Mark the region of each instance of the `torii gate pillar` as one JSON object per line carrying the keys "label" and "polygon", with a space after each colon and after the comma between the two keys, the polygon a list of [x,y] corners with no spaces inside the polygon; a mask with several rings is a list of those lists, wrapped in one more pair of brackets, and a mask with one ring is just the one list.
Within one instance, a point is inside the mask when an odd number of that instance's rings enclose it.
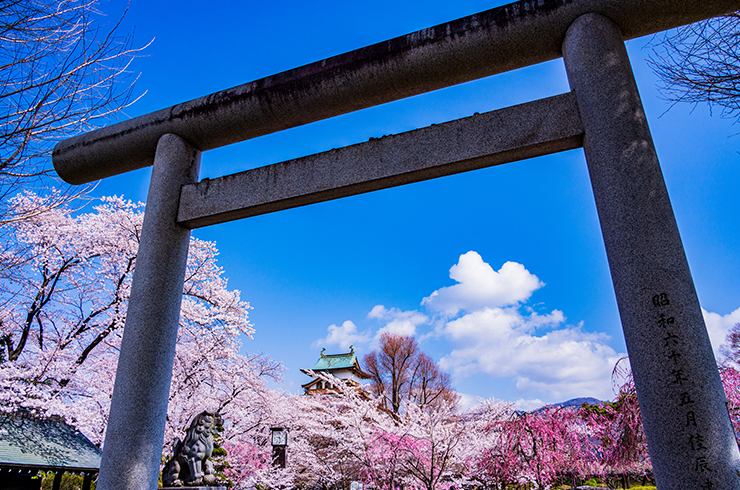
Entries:
{"label": "torii gate pillar", "polygon": [[184,281],[191,231],[176,223],[181,186],[198,181],[201,152],[176,135],[164,133],[157,145],[128,308],[105,439],[98,488],[111,490],[156,489],[161,459]]}
{"label": "torii gate pillar", "polygon": [[656,153],[620,31],[612,21],[600,14],[587,14],[576,19],[567,32],[563,45],[563,53],[570,84],[575,94],[585,132],[584,147],[632,369],[657,486],[663,489],[740,489],[740,456],[726,406],[726,398]]}

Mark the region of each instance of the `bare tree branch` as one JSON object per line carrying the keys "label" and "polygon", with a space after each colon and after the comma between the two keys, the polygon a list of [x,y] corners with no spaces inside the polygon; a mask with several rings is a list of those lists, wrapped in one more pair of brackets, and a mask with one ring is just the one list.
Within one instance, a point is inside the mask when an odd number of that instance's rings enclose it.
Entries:
{"label": "bare tree branch", "polygon": [[674,103],[687,102],[692,104],[707,103],[711,109],[716,106],[720,108],[723,117],[740,118],[740,11],[709,20],[681,27],[676,30],[657,36],[653,42],[653,54],[647,61],[660,79],[660,90],[664,98]]}
{"label": "bare tree branch", "polygon": [[[0,9],[0,225],[24,217],[14,215],[7,206],[8,198],[22,188],[44,193],[51,182],[59,188],[60,184],[54,177],[50,156],[53,145],[61,139],[96,127],[132,103],[133,81],[125,81],[130,75],[128,67],[141,48],[133,48],[131,36],[121,36],[118,32],[122,18],[110,28],[98,23],[101,15],[95,8],[95,0],[3,0]],[[82,191],[67,186],[50,201],[50,205],[57,206],[78,197]]]}
{"label": "bare tree branch", "polygon": [[452,388],[449,375],[439,369],[432,359],[420,350],[414,337],[392,334],[387,332],[381,335],[378,350],[367,354],[363,360],[364,367],[373,380],[369,390],[381,400],[382,407],[390,413],[399,414],[403,401],[412,400],[421,407],[433,408],[443,403],[457,404],[458,397]]}

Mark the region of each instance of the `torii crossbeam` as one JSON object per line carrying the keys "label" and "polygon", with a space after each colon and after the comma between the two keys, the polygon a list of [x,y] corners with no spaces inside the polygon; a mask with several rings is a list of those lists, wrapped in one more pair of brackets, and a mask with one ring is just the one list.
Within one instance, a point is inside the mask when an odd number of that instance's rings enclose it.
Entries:
{"label": "torii crossbeam", "polygon": [[[101,490],[153,490],[157,483],[190,229],[580,147],[585,152],[657,484],[660,489],[740,489],[740,455],[726,407],[726,400],[681,241],[623,41],[740,9],[740,0],[524,0],[340,55],[62,141],[54,148],[53,159],[58,174],[69,183],[79,184],[154,164],[97,488]],[[197,182],[200,152],[307,123],[563,56],[572,92],[566,94],[211,180]],[[690,443],[699,435],[704,443],[699,450]]]}

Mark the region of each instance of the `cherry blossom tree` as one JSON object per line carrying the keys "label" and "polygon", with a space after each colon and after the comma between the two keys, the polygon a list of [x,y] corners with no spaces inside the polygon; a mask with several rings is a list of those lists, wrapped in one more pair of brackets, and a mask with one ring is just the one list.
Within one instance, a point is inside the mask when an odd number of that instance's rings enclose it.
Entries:
{"label": "cherry blossom tree", "polygon": [[616,395],[613,401],[594,405],[584,404],[581,408],[581,417],[589,426],[594,438],[598,441],[599,457],[606,474],[619,475],[626,481],[632,476],[646,476],[652,469],[650,462],[635,385],[628,359],[624,357],[618,361],[613,371],[612,382]]}
{"label": "cherry blossom tree", "polygon": [[243,400],[233,405],[226,420],[223,447],[227,453],[222,463],[224,476],[238,489],[258,488],[292,488],[299,477],[298,470],[302,465],[296,463],[294,451],[302,447],[300,436],[296,442],[291,432],[289,465],[287,469],[276,468],[272,462],[269,428],[277,426],[294,428],[292,424],[302,416],[299,407],[291,401],[295,398],[275,390],[258,389],[252,392],[251,400]]}
{"label": "cherry blossom tree", "polygon": [[636,394],[626,389],[619,392],[616,401],[582,407],[582,416],[589,425],[594,437],[599,441],[599,457],[604,467],[604,473],[622,475],[623,480],[632,476],[644,475],[652,470],[646,443]]}
{"label": "cherry blossom tree", "polygon": [[465,470],[461,477],[461,485],[466,486],[471,485],[485,489],[504,489],[518,482],[518,475],[519,471],[517,458],[508,451],[513,447],[507,440],[509,433],[505,431],[503,422],[510,420],[515,413],[512,403],[503,402],[493,399],[479,400],[478,406],[462,415],[465,427],[461,444],[460,458],[465,465]]}
{"label": "cherry blossom tree", "polygon": [[462,473],[464,467],[458,453],[461,440],[465,431],[465,425],[457,413],[453,402],[435,404],[433,408],[425,407],[411,402],[406,405],[403,415],[400,451],[403,456],[402,466],[406,474],[406,480],[411,487],[427,490],[446,489],[452,486],[456,476]]}
{"label": "cherry blossom tree", "polygon": [[519,483],[532,483],[538,488],[544,488],[561,479],[571,480],[591,474],[598,473],[598,465],[588,432],[575,411],[566,407],[558,408],[546,407],[534,412],[517,414],[511,420],[501,423],[501,430],[507,433],[504,442],[503,453],[513,456],[518,462],[517,466]]}
{"label": "cherry blossom tree", "polygon": [[352,481],[362,482],[367,489],[396,490],[403,488],[434,489],[447,488],[464,470],[460,450],[465,426],[453,403],[431,407],[418,405],[408,400],[398,414],[391,413],[382,406],[382,399],[372,397],[324,373],[311,373],[336,387],[337,394],[285,397],[281,410],[291,426],[291,443],[288,454],[288,468],[295,476],[295,484],[302,487],[321,488],[347,488]]}
{"label": "cherry blossom tree", "polygon": [[229,443],[224,443],[223,446],[229,456],[229,464],[223,469],[223,473],[231,482],[241,481],[258,472],[266,470],[270,465],[270,460],[269,455],[256,444],[247,442],[237,444]]}
{"label": "cherry blossom tree", "polygon": [[728,332],[724,342],[720,349],[721,358],[719,363],[720,375],[728,401],[728,408],[736,436],[740,437],[740,374],[737,369],[740,365],[740,323],[736,323]]}
{"label": "cherry blossom tree", "polygon": [[[363,483],[367,489],[397,490],[407,485],[407,472],[404,466],[405,447],[413,441],[408,436],[406,426],[380,407],[378,401],[324,373],[311,373],[334,385],[337,393],[308,396],[278,394],[270,403],[262,434],[267,438],[267,428],[275,426],[290,427],[290,444],[287,451],[287,467],[282,469],[254,464],[255,458],[251,456],[247,462],[234,465],[232,476],[237,488],[252,488],[256,486],[271,488],[281,485],[305,488],[346,489],[354,481]],[[269,445],[259,443],[254,446],[263,457],[269,452]],[[239,455],[244,451],[239,447]]]}
{"label": "cherry blossom tree", "polygon": [[292,450],[294,465],[299,468],[308,468],[301,481],[312,486],[347,488],[351,481],[361,481],[372,487],[390,490],[400,487],[402,475],[397,447],[396,422],[386,411],[380,409],[378,401],[324,373],[312,373],[333,385],[338,395],[300,396],[294,397],[288,401],[301,416],[295,417],[293,439],[297,444]]}
{"label": "cherry blossom tree", "polygon": [[[236,450],[238,454],[247,453],[235,480],[238,488],[285,488],[347,489],[352,481],[361,482],[367,490],[444,490],[453,488],[506,489],[514,487],[551,488],[560,484],[575,485],[591,477],[607,478],[616,475],[623,479],[648,475],[651,469],[629,366],[625,359],[616,367],[613,379],[617,393],[613,401],[579,407],[547,407],[531,412],[516,412],[511,403],[484,399],[473,409],[461,413],[451,406],[422,407],[407,399],[397,415],[384,409],[382,398],[368,397],[326,374],[316,374],[336,386],[338,394],[315,396],[276,395],[268,404],[262,432],[265,441],[269,424],[292,427],[287,469],[277,469],[264,463],[269,457],[269,445],[253,443]],[[738,414],[740,374],[731,367],[722,371],[732,414]]]}
{"label": "cherry blossom tree", "polygon": [[[115,370],[143,216],[143,205],[114,197],[104,199],[88,213],[74,213],[67,207],[53,207],[42,214],[11,223],[12,235],[5,243],[0,260],[0,347],[3,353],[0,369],[0,408],[7,410],[23,408],[46,414],[60,414],[98,444],[102,441],[107,420]],[[247,433],[255,427],[261,427],[268,395],[264,383],[266,378],[279,379],[281,366],[263,355],[240,355],[240,336],[252,337],[253,329],[248,320],[249,304],[241,300],[239,291],[229,290],[223,271],[217,264],[218,252],[214,243],[192,238],[187,266],[167,425],[167,440],[179,433],[193,415],[203,410],[218,410],[233,426],[232,433]],[[13,211],[22,213],[29,209],[48,208],[45,197],[25,192],[12,200]]]}
{"label": "cherry blossom tree", "polygon": [[407,440],[391,431],[386,431],[378,429],[368,441],[365,451],[361,475],[362,482],[370,488],[381,490],[397,490],[404,487],[404,472],[402,466],[403,461],[401,451],[407,444]]}
{"label": "cherry blossom tree", "polygon": [[[308,488],[348,488],[350,481],[361,481],[361,467],[366,449],[370,448],[370,435],[379,422],[389,418],[387,414],[378,412],[376,404],[339,382],[335,387],[341,395],[301,396],[282,393],[273,390],[262,394],[268,399],[260,411],[261,419],[254,419],[258,424],[250,428],[247,438],[243,433],[235,435],[226,447],[228,451],[232,451],[238,456],[229,460],[230,468],[226,473],[237,488],[269,488],[298,486]],[[269,427],[288,427],[290,441],[286,455],[287,465],[286,469],[276,468],[270,463]],[[334,384],[338,380],[322,373],[314,373],[317,377]]]}
{"label": "cherry blossom tree", "polygon": [[720,368],[720,374],[728,402],[728,409],[734,430],[737,438],[740,438],[740,372],[732,366],[724,366]]}

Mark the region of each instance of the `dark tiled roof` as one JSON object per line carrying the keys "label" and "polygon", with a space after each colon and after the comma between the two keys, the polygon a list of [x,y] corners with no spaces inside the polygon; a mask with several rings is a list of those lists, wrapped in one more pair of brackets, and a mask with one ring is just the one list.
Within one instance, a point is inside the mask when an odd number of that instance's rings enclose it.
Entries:
{"label": "dark tiled roof", "polygon": [[100,468],[101,451],[81,433],[60,420],[52,419],[40,419],[24,413],[0,413],[0,466],[18,466],[48,468],[62,468],[70,470],[96,470]]}

